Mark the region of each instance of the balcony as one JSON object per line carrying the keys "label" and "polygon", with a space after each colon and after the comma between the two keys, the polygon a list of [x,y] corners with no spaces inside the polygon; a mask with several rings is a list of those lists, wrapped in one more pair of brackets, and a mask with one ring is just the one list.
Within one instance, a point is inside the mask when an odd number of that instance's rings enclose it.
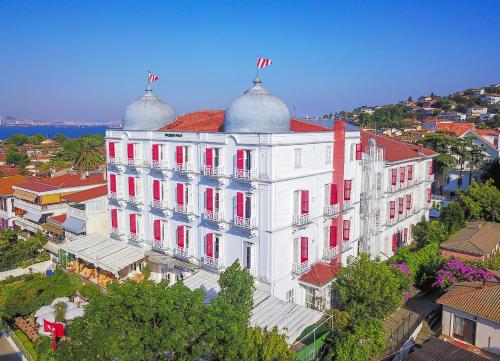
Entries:
{"label": "balcony", "polygon": [[44,212],[48,212],[50,213],[51,211],[64,209],[66,207],[66,203],[61,203],[46,205],[41,205],[34,203],[33,203],[19,199],[14,199],[14,207],[28,211]]}
{"label": "balcony", "polygon": [[331,205],[326,205],[325,207],[324,214],[327,216],[332,216],[339,213],[339,204],[335,204]]}
{"label": "balcony", "polygon": [[213,257],[205,256],[204,257],[203,255],[202,260],[203,265],[211,267],[218,269],[220,269],[224,267],[224,263],[222,259]]}
{"label": "balcony", "polygon": [[183,214],[190,214],[192,213],[192,209],[191,205],[187,205],[183,204],[184,205],[178,204],[176,204],[174,210],[175,212]]}
{"label": "balcony", "polygon": [[292,273],[295,275],[300,275],[304,273],[310,269],[308,261],[304,261],[306,262],[299,263],[297,262],[292,264]]}
{"label": "balcony", "polygon": [[351,209],[352,207],[353,209],[353,204],[351,200],[345,200],[343,204],[343,210],[346,211]]}
{"label": "balcony", "polygon": [[352,242],[351,244],[350,240],[344,240],[342,243],[342,252],[344,252],[352,248]]}
{"label": "balcony", "polygon": [[247,229],[252,229],[256,227],[256,222],[255,218],[250,218],[235,216],[234,223],[235,226]]}
{"label": "balcony", "polygon": [[117,192],[110,192],[109,197],[112,199],[117,200],[117,201],[122,199],[123,197],[121,193]]}
{"label": "balcony", "polygon": [[235,178],[242,180],[253,180],[257,178],[257,170],[255,169],[246,170],[244,169],[236,169],[235,174]]}
{"label": "balcony", "polygon": [[129,202],[135,205],[141,205],[143,202],[143,200],[141,196],[133,196],[129,195]]}
{"label": "balcony", "polygon": [[27,219],[21,217],[17,217],[14,219],[14,223],[20,227],[34,233],[38,232],[43,230],[41,226],[41,225]]}
{"label": "balcony", "polygon": [[79,209],[72,206],[69,206],[68,209],[68,215],[84,220],[86,220],[86,213],[84,209]]}
{"label": "balcony", "polygon": [[175,170],[178,172],[184,173],[193,172],[193,167],[192,163],[188,162],[183,162],[185,163],[177,163],[176,166]]}
{"label": "balcony", "polygon": [[304,225],[311,222],[311,218],[309,213],[305,213],[307,214],[294,215],[293,218],[293,224],[299,226]]}
{"label": "balcony", "polygon": [[151,205],[151,207],[156,209],[163,210],[167,209],[168,208],[168,204],[166,200],[152,200]]}
{"label": "balcony", "polygon": [[212,166],[208,166],[204,165],[203,168],[203,175],[208,176],[219,177],[224,175],[224,167],[222,166],[218,166],[216,167]]}
{"label": "balcony", "polygon": [[142,159],[137,158],[133,158],[131,159],[127,159],[127,166],[132,167],[142,167],[144,164]]}
{"label": "balcony", "polygon": [[121,239],[122,234],[119,229],[119,228],[112,227],[111,230],[111,238],[119,240]]}
{"label": "balcony", "polygon": [[224,220],[224,216],[223,211],[213,211],[205,210],[204,213],[206,219],[216,222],[223,222]]}
{"label": "balcony", "polygon": [[188,258],[194,257],[194,250],[191,248],[187,248],[175,247],[174,250],[174,256],[187,259]]}
{"label": "balcony", "polygon": [[151,163],[151,168],[156,169],[167,169],[168,166],[167,161],[159,160],[152,160]]}
{"label": "balcony", "polygon": [[122,158],[120,157],[109,157],[108,162],[109,164],[114,165],[122,165]]}
{"label": "balcony", "polygon": [[165,249],[164,248],[163,240],[153,240],[152,246],[157,249],[161,250]]}
{"label": "balcony", "polygon": [[339,247],[337,246],[335,247],[331,247],[323,250],[323,259],[328,260],[329,260],[339,255]]}
{"label": "balcony", "polygon": [[142,235],[135,233],[130,233],[128,238],[129,240],[129,241],[138,243],[142,242],[143,238]]}

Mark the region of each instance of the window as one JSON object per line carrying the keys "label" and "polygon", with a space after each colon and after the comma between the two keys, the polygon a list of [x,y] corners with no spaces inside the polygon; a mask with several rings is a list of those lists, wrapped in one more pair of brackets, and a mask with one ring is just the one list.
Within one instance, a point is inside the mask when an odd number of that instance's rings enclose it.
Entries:
{"label": "window", "polygon": [[351,221],[349,220],[344,220],[343,223],[343,239],[344,241],[348,241],[350,238],[350,233]]}
{"label": "window", "polygon": [[427,202],[430,203],[431,203],[432,197],[432,192],[431,188],[428,188],[427,191]]}
{"label": "window", "polygon": [[132,235],[138,234],[140,233],[139,226],[139,221],[140,215],[134,213],[130,213],[129,218],[129,226],[130,234],[134,234]]}
{"label": "window", "polygon": [[461,340],[473,345],[475,345],[476,322],[472,320],[458,316],[459,315],[454,315],[453,322],[453,337]]}
{"label": "window", "polygon": [[116,144],[115,142],[109,142],[108,145],[108,154],[109,158],[115,158],[116,154],[115,148]]}
{"label": "window", "polygon": [[305,290],[305,306],[309,308],[314,309],[315,307],[315,289],[311,287],[307,286],[303,286]]}
{"label": "window", "polygon": [[176,195],[176,199],[177,205],[181,206],[185,205],[189,205],[191,197],[191,188],[187,185],[183,183],[177,183]]}
{"label": "window", "polygon": [[128,186],[129,196],[131,197],[135,197],[136,193],[136,185],[135,178],[133,177],[129,177],[128,180]]}
{"label": "window", "polygon": [[302,264],[308,261],[308,238],[306,237],[299,237],[294,239],[294,262]]}
{"label": "window", "polygon": [[330,145],[326,145],[325,148],[325,164],[332,164],[332,146]]}
{"label": "window", "polygon": [[111,225],[112,229],[118,229],[118,210],[113,208],[112,210],[111,208]]}
{"label": "window", "polygon": [[399,214],[402,214],[404,209],[404,199],[405,198],[402,197],[398,198],[399,208]]}
{"label": "window", "polygon": [[300,190],[294,192],[294,215],[298,215],[309,214],[309,191],[307,190]]}
{"label": "window", "polygon": [[207,147],[206,149],[205,156],[205,165],[208,167],[213,167],[215,168],[219,166],[220,160],[220,149],[218,148],[211,148]]}
{"label": "window", "polygon": [[136,153],[136,148],[135,144],[131,143],[128,143],[127,146],[127,159],[131,160],[135,159]]}
{"label": "window", "polygon": [[208,188],[206,189],[205,198],[205,207],[206,211],[211,212],[218,212],[220,209],[220,189],[212,188]]}
{"label": "window", "polygon": [[249,242],[245,242],[244,245],[244,264],[245,266],[249,271],[252,267],[253,263],[252,259],[253,255],[253,244]]}
{"label": "window", "polygon": [[161,146],[158,144],[152,144],[152,161],[155,162],[159,162],[161,159],[161,150],[160,152]]}
{"label": "window", "polygon": [[338,198],[337,185],[335,184],[326,184],[325,187],[325,205],[333,205],[338,203]]}
{"label": "window", "polygon": [[205,242],[205,255],[212,258],[219,259],[220,255],[221,241],[221,235],[213,233],[209,233],[206,235]]}
{"label": "window", "polygon": [[404,243],[406,244],[408,241],[408,228],[405,228],[404,231]]}
{"label": "window", "polygon": [[392,169],[391,172],[391,185],[396,185],[397,183],[397,169]]}
{"label": "window", "polygon": [[186,146],[176,146],[176,163],[179,164],[184,164],[188,162],[189,160],[189,148]]}
{"label": "window", "polygon": [[236,202],[236,216],[239,217],[247,219],[251,218],[252,214],[252,197],[251,193],[247,193],[239,192],[237,193]]}
{"label": "window", "polygon": [[400,183],[404,183],[405,181],[405,167],[400,167]]}
{"label": "window", "polygon": [[295,148],[294,151],[294,165],[295,169],[303,168],[302,167],[302,149],[300,148]]}
{"label": "window", "polygon": [[395,252],[397,249],[397,234],[393,234],[392,237],[392,252]]}
{"label": "window", "polygon": [[409,181],[413,179],[413,167],[412,165],[408,165],[408,179]]}
{"label": "window", "polygon": [[432,175],[433,175],[433,167],[434,163],[432,159],[428,164],[429,173],[427,174]]}
{"label": "window", "polygon": [[390,201],[389,204],[390,212],[389,210],[390,219],[393,219],[395,216],[395,201]]}
{"label": "window", "polygon": [[337,246],[337,226],[331,225],[326,225],[324,228],[324,245],[325,249],[334,248]]}
{"label": "window", "polygon": [[409,195],[406,195],[406,209],[408,210],[412,209],[411,208],[412,197],[411,194],[407,194]]}
{"label": "window", "polygon": [[351,199],[351,190],[352,180],[344,180],[344,200],[346,200],[346,201]]}
{"label": "window", "polygon": [[382,188],[382,176],[381,172],[377,172],[376,177],[377,186],[377,190],[381,190]]}
{"label": "window", "polygon": [[190,244],[190,242],[191,228],[186,226],[181,225],[177,227],[177,247],[181,249],[188,249]]}
{"label": "window", "polygon": [[286,302],[294,303],[295,301],[295,296],[294,289],[292,289],[286,292]]}
{"label": "window", "polygon": [[355,159],[357,160],[361,160],[362,158],[362,144],[360,143],[356,144],[355,145]]}
{"label": "window", "polygon": [[236,160],[237,170],[251,170],[252,168],[252,159],[251,150],[243,149],[238,149],[237,152]]}

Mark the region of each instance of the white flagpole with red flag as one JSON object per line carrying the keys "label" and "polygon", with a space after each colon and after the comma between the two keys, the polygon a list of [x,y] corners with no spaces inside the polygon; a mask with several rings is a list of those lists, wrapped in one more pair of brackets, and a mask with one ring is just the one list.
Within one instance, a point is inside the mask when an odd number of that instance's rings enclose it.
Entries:
{"label": "white flagpole with red flag", "polygon": [[257,77],[259,73],[259,69],[267,67],[271,65],[272,64],[272,60],[268,58],[263,58],[259,56],[257,59]]}
{"label": "white flagpole with red flag", "polygon": [[159,79],[158,75],[151,73],[148,69],[148,89],[151,89],[151,84],[154,82],[159,80]]}

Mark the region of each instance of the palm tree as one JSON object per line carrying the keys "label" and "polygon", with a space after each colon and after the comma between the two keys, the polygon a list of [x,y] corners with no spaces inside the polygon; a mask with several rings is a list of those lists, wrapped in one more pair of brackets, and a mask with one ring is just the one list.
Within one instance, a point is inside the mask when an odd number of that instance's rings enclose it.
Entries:
{"label": "palm tree", "polygon": [[63,158],[71,162],[75,168],[81,171],[90,171],[98,169],[105,161],[104,155],[100,148],[103,146],[103,138],[94,136],[84,136],[84,137],[65,142],[63,153]]}

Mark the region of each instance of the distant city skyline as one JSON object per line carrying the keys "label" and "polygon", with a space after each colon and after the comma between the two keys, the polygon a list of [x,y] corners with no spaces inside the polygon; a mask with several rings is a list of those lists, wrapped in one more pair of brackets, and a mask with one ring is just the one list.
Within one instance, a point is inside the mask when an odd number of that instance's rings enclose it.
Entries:
{"label": "distant city skyline", "polygon": [[274,64],[260,72],[264,87],[283,99],[291,111],[294,91],[297,116],[312,116],[369,105],[387,104],[433,92],[444,95],[470,87],[478,87],[500,82],[500,49],[498,42],[500,31],[496,17],[500,10],[500,2],[394,1],[371,3],[303,1],[275,2],[263,1],[215,2],[189,1],[155,2],[121,1],[61,1],[20,1],[0,2],[0,21],[2,25],[0,68],[0,116],[58,121],[119,122],[126,106],[143,94],[148,69],[160,76],[154,92],[171,105],[177,114],[203,109],[225,109],[231,101],[250,87],[255,74],[255,63],[258,55],[271,58]]}

